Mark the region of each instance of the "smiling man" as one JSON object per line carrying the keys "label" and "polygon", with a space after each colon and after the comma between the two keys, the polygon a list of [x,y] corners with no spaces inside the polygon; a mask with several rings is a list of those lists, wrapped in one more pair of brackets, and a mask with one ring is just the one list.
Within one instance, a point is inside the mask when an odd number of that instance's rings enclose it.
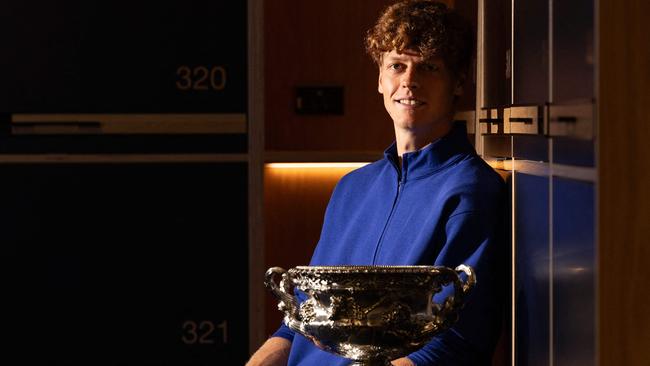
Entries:
{"label": "smiling man", "polygon": [[[500,330],[505,284],[505,262],[503,220],[504,182],[476,153],[468,140],[465,126],[453,122],[456,101],[462,93],[462,88],[472,56],[472,36],[470,28],[462,18],[443,4],[427,0],[406,0],[388,7],[367,35],[366,48],[379,67],[377,86],[395,128],[395,141],[385,152],[385,158],[345,175],[335,188],[327,209],[321,235],[310,265],[440,265],[454,268],[460,264],[473,266],[478,283],[466,300],[466,305],[454,327],[436,336],[423,348],[405,357],[393,361],[393,365],[489,365]],[[306,339],[283,325],[249,361],[249,365],[348,365],[350,361],[321,350]]]}
{"label": "smiling man", "polygon": [[461,76],[455,76],[450,73],[441,57],[433,57],[427,60],[416,51],[409,49],[399,51],[393,50],[379,54],[379,81],[378,90],[383,96],[385,108],[393,120],[396,136],[398,156],[402,157],[403,153],[417,150],[449,132],[452,126],[451,122],[454,114],[454,99],[461,94],[462,89],[461,84],[463,80]]}

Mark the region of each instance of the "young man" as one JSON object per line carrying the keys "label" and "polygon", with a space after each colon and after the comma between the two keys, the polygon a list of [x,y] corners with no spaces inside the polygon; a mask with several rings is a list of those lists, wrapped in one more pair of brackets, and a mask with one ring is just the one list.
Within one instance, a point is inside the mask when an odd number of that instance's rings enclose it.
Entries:
{"label": "young man", "polygon": [[[472,53],[472,38],[470,27],[455,13],[442,4],[428,0],[406,0],[390,6],[368,33],[366,41],[367,50],[379,66],[378,91],[383,95],[384,105],[394,123],[395,141],[386,151],[383,159],[354,171],[342,178],[335,189],[327,209],[320,239],[310,265],[441,265],[453,268],[460,264],[471,265],[476,272],[477,284],[466,300],[466,305],[454,327],[437,336],[423,348],[403,358],[393,361],[393,365],[488,365],[500,331],[504,284],[504,255],[502,203],[505,199],[503,181],[475,152],[468,140],[465,127],[453,123],[454,105],[460,94]],[[347,365],[350,361],[321,350],[299,334],[283,326],[250,359],[249,365]]]}

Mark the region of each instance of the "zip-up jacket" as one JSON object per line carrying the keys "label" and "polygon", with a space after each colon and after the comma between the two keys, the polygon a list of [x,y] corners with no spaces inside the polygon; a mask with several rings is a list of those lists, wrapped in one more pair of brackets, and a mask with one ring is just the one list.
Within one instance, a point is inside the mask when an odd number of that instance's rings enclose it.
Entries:
{"label": "zip-up jacket", "polygon": [[[328,204],[320,238],[309,265],[439,265],[454,268],[460,264],[470,265],[475,270],[477,283],[465,301],[465,307],[461,310],[458,322],[450,329],[436,336],[425,347],[407,356],[417,365],[489,365],[497,339],[500,334],[505,292],[507,285],[504,221],[505,185],[501,177],[477,155],[469,142],[464,125],[456,124],[448,134],[418,151],[403,154],[400,169],[395,142],[388,148],[383,159],[351,172],[339,181]],[[351,361],[318,349],[308,340],[283,325],[273,334],[293,341],[288,366],[307,365],[347,365]]]}

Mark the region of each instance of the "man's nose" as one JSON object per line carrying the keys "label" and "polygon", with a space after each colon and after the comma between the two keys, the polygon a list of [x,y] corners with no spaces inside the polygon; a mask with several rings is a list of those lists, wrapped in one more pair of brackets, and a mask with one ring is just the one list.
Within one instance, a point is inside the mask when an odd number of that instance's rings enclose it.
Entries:
{"label": "man's nose", "polygon": [[419,84],[417,80],[416,81],[416,76],[414,71],[415,70],[411,69],[403,73],[401,81],[401,86],[405,88],[411,89],[415,89],[419,87]]}

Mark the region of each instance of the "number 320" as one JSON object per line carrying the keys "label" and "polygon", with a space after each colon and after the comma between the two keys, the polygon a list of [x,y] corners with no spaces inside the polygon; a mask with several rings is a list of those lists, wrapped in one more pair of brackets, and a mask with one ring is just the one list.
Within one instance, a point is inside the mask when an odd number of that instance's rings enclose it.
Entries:
{"label": "number 320", "polygon": [[226,85],[226,71],[224,67],[220,66],[214,66],[210,67],[204,66],[197,66],[192,68],[188,66],[184,65],[177,68],[176,73],[178,77],[176,84],[177,89],[183,91],[194,90],[201,91],[212,90],[219,91],[224,89]]}

